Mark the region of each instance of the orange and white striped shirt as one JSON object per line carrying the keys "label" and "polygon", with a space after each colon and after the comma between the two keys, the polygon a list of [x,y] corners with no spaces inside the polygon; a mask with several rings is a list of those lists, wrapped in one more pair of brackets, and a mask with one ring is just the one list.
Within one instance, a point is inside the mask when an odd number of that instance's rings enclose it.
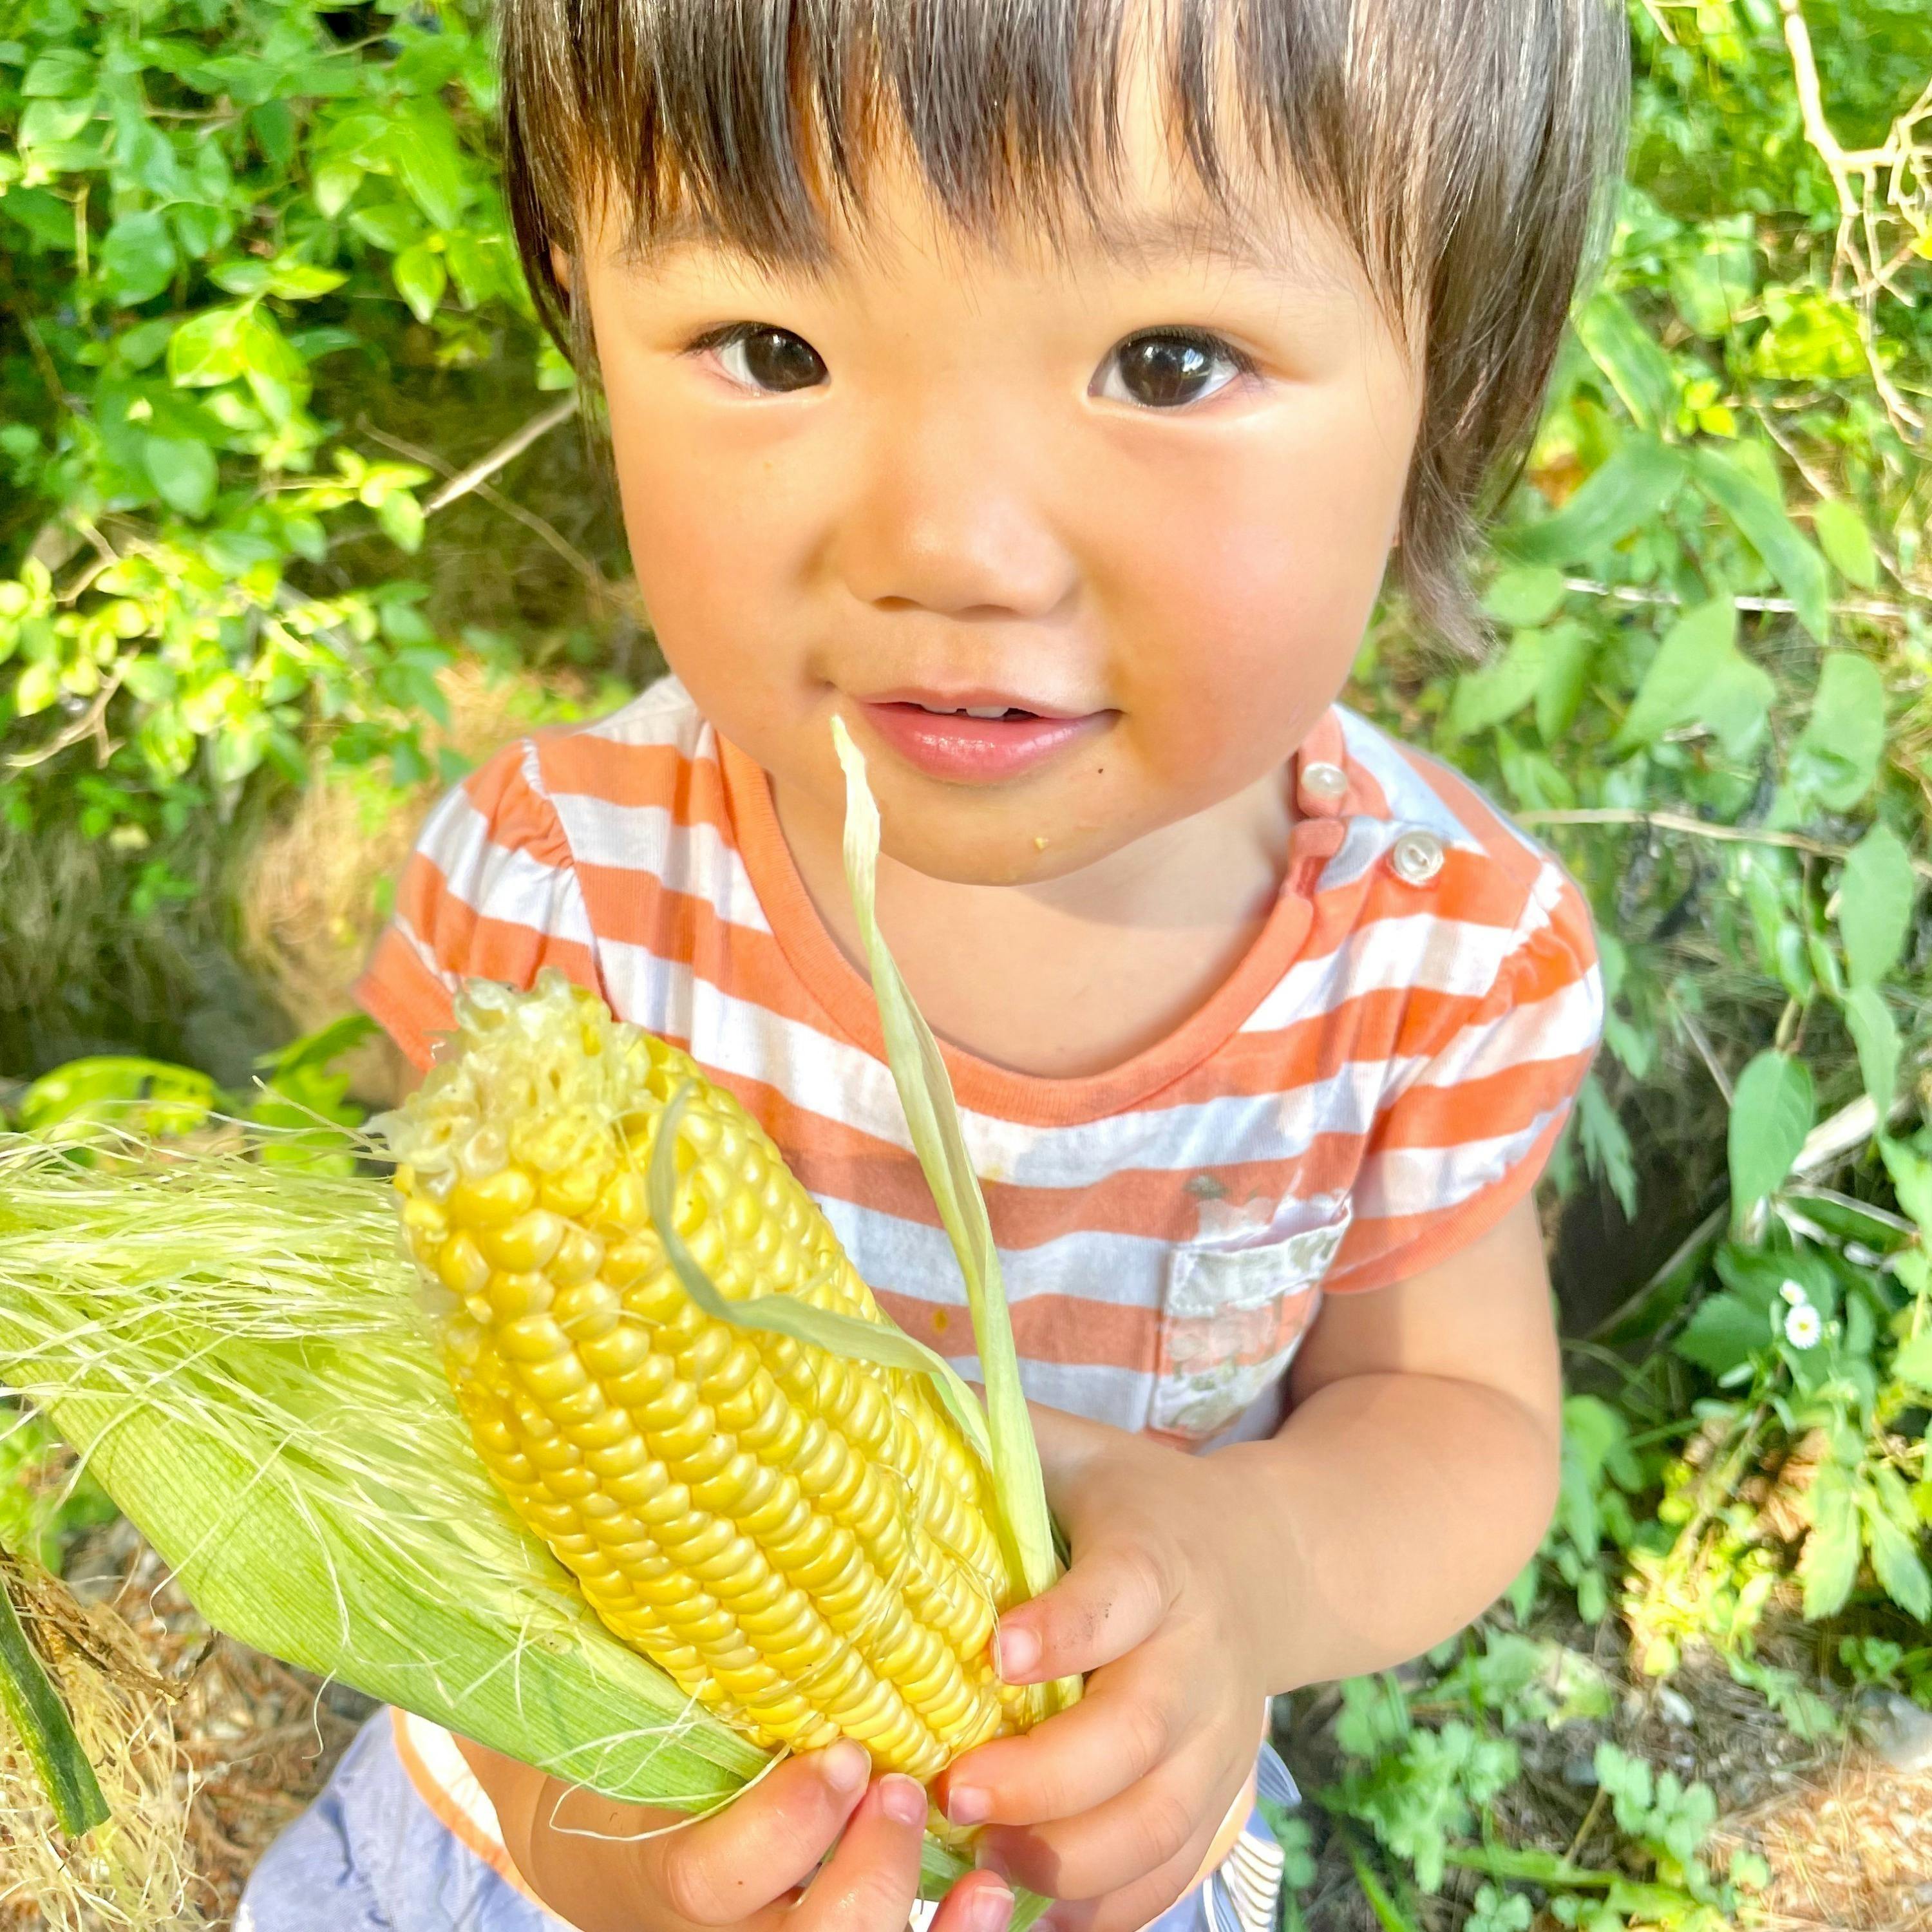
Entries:
{"label": "orange and white striped shirt", "polygon": [[[1533,1184],[1556,1141],[1601,1029],[1602,994],[1588,908],[1562,868],[1461,778],[1338,705],[1325,714],[1292,762],[1298,809],[1284,882],[1266,924],[1226,982],[1173,1034],[1109,1071],[1069,1079],[1026,1076],[946,1048],[970,1151],[985,1186],[1030,1397],[1187,1446],[1271,1433],[1282,1420],[1286,1370],[1324,1294],[1367,1290],[1418,1274],[1485,1231]],[[490,759],[438,806],[423,831],[358,997],[416,1064],[426,1066],[463,976],[528,985],[547,964],[599,992],[617,1015],[682,1046],[754,1113],[826,1212],[858,1270],[898,1323],[976,1376],[962,1286],[916,1164],[886,1066],[870,988],[820,922],[784,842],[763,772],[702,718],[682,686],[667,678],[602,722],[520,741]]]}

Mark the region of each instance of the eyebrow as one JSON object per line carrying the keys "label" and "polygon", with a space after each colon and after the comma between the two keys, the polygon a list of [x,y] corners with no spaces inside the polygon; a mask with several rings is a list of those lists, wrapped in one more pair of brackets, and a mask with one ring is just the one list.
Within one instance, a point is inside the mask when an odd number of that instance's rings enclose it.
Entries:
{"label": "eyebrow", "polygon": [[[1126,217],[1102,216],[1093,221],[1088,238],[1071,244],[1108,261],[1142,268],[1184,263],[1214,262],[1232,269],[1258,273],[1319,292],[1351,292],[1346,283],[1318,251],[1298,242],[1292,231],[1279,239],[1267,238],[1216,213],[1141,208]],[[751,252],[704,211],[686,203],[645,232],[632,227],[617,252],[625,265],[646,270],[688,249],[715,248],[751,258]],[[833,265],[798,261],[770,265],[781,272],[818,280],[833,272]]]}

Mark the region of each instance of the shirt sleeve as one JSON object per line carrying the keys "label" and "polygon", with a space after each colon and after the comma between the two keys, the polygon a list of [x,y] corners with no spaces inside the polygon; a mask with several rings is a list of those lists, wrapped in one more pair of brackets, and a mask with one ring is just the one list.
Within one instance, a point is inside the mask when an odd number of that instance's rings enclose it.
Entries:
{"label": "shirt sleeve", "polygon": [[387,1030],[414,1065],[424,1069],[431,1063],[435,1036],[454,1029],[453,998],[464,978],[485,978],[527,989],[544,966],[557,966],[574,982],[601,993],[589,915],[563,828],[542,782],[535,743],[524,740],[498,752],[439,802],[424,824],[399,882],[395,910],[353,990],[357,1003]]}
{"label": "shirt sleeve", "polygon": [[1591,917],[1581,892],[1557,863],[1545,860],[1490,988],[1451,1016],[1446,1034],[1381,1097],[1352,1195],[1354,1215],[1324,1285],[1328,1292],[1346,1292],[1378,1288],[1421,1273],[1485,1232],[1531,1189],[1547,1162],[1601,1035],[1604,1002]]}

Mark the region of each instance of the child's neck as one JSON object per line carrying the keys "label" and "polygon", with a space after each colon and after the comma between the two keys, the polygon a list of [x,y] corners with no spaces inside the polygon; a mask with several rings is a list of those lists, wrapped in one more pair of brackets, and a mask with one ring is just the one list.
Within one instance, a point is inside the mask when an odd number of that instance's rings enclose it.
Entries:
{"label": "child's neck", "polygon": [[[1294,815],[1288,772],[1279,769],[1240,794],[1143,838],[1078,872],[1024,887],[964,884],[933,878],[882,856],[878,887],[880,921],[916,1000],[938,1036],[978,1058],[1018,1072],[1060,1078],[1096,1074],[1120,1064],[1174,1032],[1226,981],[1270,916],[1283,876]],[[840,821],[809,800],[773,784],[774,811],[818,914],[848,958],[863,971],[863,956],[842,872]]]}

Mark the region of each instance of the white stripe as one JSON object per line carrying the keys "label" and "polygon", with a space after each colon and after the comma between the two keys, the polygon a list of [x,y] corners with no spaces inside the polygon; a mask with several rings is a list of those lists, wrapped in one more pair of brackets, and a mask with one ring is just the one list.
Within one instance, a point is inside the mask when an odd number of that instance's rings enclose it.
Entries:
{"label": "white stripe", "polygon": [[1517,1066],[1573,1055],[1592,1048],[1600,1032],[1603,1008],[1600,981],[1595,968],[1544,1000],[1519,1006],[1478,1027],[1472,1027],[1450,1042],[1416,1076],[1412,1086],[1444,1088],[1505,1072]]}
{"label": "white stripe", "polygon": [[[1141,1109],[1069,1125],[1044,1127],[962,1109],[967,1148],[981,1178],[1034,1187],[1088,1187],[1125,1169],[1207,1170],[1235,1162],[1294,1160],[1306,1154],[1318,1133],[1366,1133],[1384,1096],[1418,1070],[1418,1060],[1400,1058],[1346,1063],[1330,1077],[1280,1091]],[[638,948],[605,940],[598,950],[604,980],[622,1015],[650,1029],[670,1030],[690,1041],[694,1058],[725,1073],[776,1087],[802,1108],[908,1152],[911,1143],[888,1068],[855,1044],[722,992],[710,982]]]}
{"label": "white stripe", "polygon": [[771,930],[741,859],[707,820],[679,826],[669,809],[659,806],[619,806],[584,794],[563,793],[554,799],[575,862],[646,873],[669,890],[702,900],[722,919],[764,934]]}
{"label": "white stripe", "polygon": [[1453,1208],[1475,1196],[1516,1165],[1561,1109],[1540,1113],[1528,1126],[1509,1135],[1468,1141],[1451,1147],[1386,1149],[1364,1160],[1352,1192],[1358,1223],[1381,1218],[1415,1216]]}
{"label": "white stripe", "polygon": [[578,883],[567,867],[546,864],[525,850],[497,845],[490,838],[489,822],[460,790],[445,802],[419,841],[418,848],[440,872],[446,892],[480,916],[531,927],[538,933],[593,947],[596,940]]}
{"label": "white stripe", "polygon": [[1352,931],[1342,945],[1322,957],[1297,960],[1242,1024],[1243,1033],[1265,1032],[1326,1016],[1365,992],[1410,989],[1478,998],[1492,986],[1504,961],[1522,940],[1518,929],[1444,918],[1423,910],[1409,916],[1379,919]]}

